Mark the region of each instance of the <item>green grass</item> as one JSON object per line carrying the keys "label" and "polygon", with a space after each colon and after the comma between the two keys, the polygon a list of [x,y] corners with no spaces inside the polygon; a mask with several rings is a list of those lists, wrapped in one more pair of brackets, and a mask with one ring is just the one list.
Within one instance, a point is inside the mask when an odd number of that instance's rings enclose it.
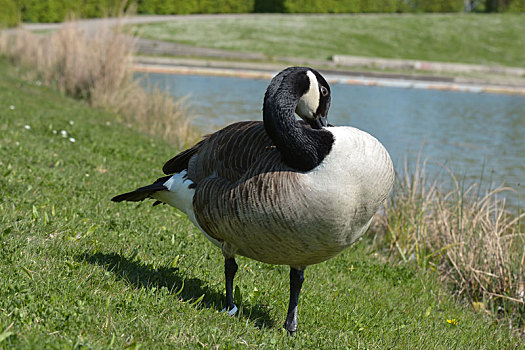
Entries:
{"label": "green grass", "polygon": [[[138,348],[151,349],[160,347],[225,348],[438,348],[514,349],[523,345],[506,330],[454,300],[431,273],[418,272],[407,266],[386,264],[363,242],[328,262],[308,267],[300,301],[298,337],[290,338],[282,331],[288,296],[288,267],[267,265],[239,257],[236,298],[241,308],[240,316],[229,317],[221,313],[223,294],[223,257],[187,219],[172,208],[142,204],[116,204],[109,201],[112,196],[156,178],[164,161],[177,151],[161,140],[148,138],[116,123],[114,115],[90,108],[84,103],[72,100],[33,82],[24,82],[15,77],[13,67],[0,60],[0,199],[0,348]],[[61,137],[61,130],[67,130],[68,138]],[[457,319],[457,325],[448,323],[447,319]]]}
{"label": "green grass", "polygon": [[270,15],[248,16],[231,19],[218,18],[194,19],[181,19],[167,23],[158,23],[135,26],[138,33],[147,38],[178,42],[198,46],[250,52],[258,52],[273,56],[283,56],[325,59],[337,54],[391,58],[414,59],[481,64],[492,64],[523,67],[525,60],[525,38],[522,34],[525,30],[525,17],[520,14],[493,14],[489,15],[475,14],[436,14],[368,15]]}

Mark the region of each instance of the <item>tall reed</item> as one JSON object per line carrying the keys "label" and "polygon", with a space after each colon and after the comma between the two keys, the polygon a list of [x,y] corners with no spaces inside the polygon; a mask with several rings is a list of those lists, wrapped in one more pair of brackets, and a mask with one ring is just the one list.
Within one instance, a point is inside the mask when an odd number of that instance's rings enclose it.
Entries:
{"label": "tall reed", "polygon": [[415,262],[420,268],[436,270],[445,282],[449,282],[459,294],[468,297],[476,309],[482,309],[490,313],[507,313],[507,319],[512,320],[514,326],[523,326],[525,319],[525,234],[523,222],[525,215],[518,207],[518,214],[513,214],[507,205],[503,192],[514,191],[509,188],[501,186],[483,191],[481,182],[467,185],[458,180],[456,176],[447,170],[450,180],[445,182],[432,179],[426,172],[427,162],[418,160],[416,167],[411,171],[406,162],[403,174],[398,174],[393,194],[387,203],[383,215],[379,216],[374,228],[379,239],[379,244],[386,245],[389,249],[391,259],[406,262]]}
{"label": "tall reed", "polygon": [[135,51],[135,39],[120,32],[118,28],[101,25],[98,30],[91,34],[84,32],[76,22],[68,22],[57,31],[45,36],[36,35],[24,30],[17,30],[14,34],[0,33],[0,55],[7,57],[16,64],[35,74],[44,84],[52,86],[73,97],[87,100],[90,104],[116,112],[121,122],[133,126],[146,133],[163,137],[179,146],[183,146],[197,137],[196,132],[190,127],[187,112],[182,101],[175,102],[172,97],[161,92],[157,89],[148,93],[133,78],[132,58]]}

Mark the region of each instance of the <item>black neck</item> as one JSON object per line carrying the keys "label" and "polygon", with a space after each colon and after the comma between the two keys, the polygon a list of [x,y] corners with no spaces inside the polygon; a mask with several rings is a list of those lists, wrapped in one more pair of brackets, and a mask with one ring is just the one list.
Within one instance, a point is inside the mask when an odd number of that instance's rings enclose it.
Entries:
{"label": "black neck", "polygon": [[332,135],[329,131],[321,129],[312,129],[305,124],[298,122],[295,118],[294,113],[300,96],[292,96],[295,94],[289,92],[283,93],[283,90],[278,90],[275,94],[271,95],[267,94],[264,101],[263,114],[264,125],[267,132],[279,151],[281,152],[283,161],[289,166],[300,171],[308,171],[313,169],[319,165],[330,151],[334,140]]}

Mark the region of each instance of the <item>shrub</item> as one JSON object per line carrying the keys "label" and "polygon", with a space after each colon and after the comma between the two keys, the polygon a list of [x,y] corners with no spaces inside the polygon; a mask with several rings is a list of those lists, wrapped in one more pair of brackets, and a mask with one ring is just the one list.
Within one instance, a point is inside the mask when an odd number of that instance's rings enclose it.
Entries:
{"label": "shrub", "polygon": [[77,14],[83,18],[98,18],[108,16],[117,16],[123,10],[127,9],[132,2],[124,0],[85,0],[81,1],[67,0],[19,0],[22,16],[22,20],[26,22],[62,22],[72,14]]}
{"label": "shrub", "polygon": [[348,13],[371,12],[381,12],[379,11],[374,11],[375,8],[379,9],[382,5],[384,1],[350,0],[339,1],[335,0],[322,1],[312,0],[285,0],[284,3],[285,12],[294,13]]}
{"label": "shrub", "polygon": [[525,12],[525,0],[484,0],[484,7],[486,12]]}
{"label": "shrub", "polygon": [[385,13],[408,12],[458,12],[463,10],[463,0],[344,0],[340,1],[334,0],[328,0],[324,1],[316,0],[273,0],[269,2],[255,1],[254,12],[277,12],[300,13]]}
{"label": "shrub", "polygon": [[424,12],[461,12],[464,8],[464,0],[419,0],[417,6],[418,9]]}
{"label": "shrub", "polygon": [[[143,14],[183,14],[206,13],[250,13],[254,12],[295,13],[384,13],[407,12],[458,12],[464,10],[464,0],[163,0],[85,0],[81,1],[67,0],[0,0],[0,8],[5,9],[0,14],[0,21],[5,21],[8,17],[11,26],[14,20],[18,20],[20,10],[23,21],[32,22],[57,22],[62,21],[72,13],[78,14],[83,18],[114,16],[133,5],[137,5],[137,12]],[[477,4],[477,9],[484,9],[488,12],[507,11],[518,12],[525,11],[525,0],[485,0]]]}
{"label": "shrub", "polygon": [[70,7],[70,12],[71,10],[75,13],[80,13],[81,18],[97,18],[111,16],[118,16],[121,10],[125,10],[127,3],[120,0],[84,0],[78,8]]}
{"label": "shrub", "polygon": [[373,1],[361,0],[360,5],[360,12],[369,13],[393,13],[398,11],[399,7],[399,0],[395,0]]}
{"label": "shrub", "polygon": [[137,9],[139,13],[150,14],[179,14],[202,13],[249,13],[253,12],[254,6],[254,0],[180,0],[170,0],[166,1],[158,0],[139,0]]}
{"label": "shrub", "polygon": [[507,11],[512,12],[525,12],[525,0],[513,0],[512,2],[511,0],[506,8]]}
{"label": "shrub", "polygon": [[0,0],[0,28],[7,26],[7,27],[11,27],[16,26],[19,22],[20,18],[18,6],[16,4],[14,0]]}
{"label": "shrub", "polygon": [[62,0],[20,0],[22,16],[23,22],[62,22],[71,10],[72,11],[76,9],[75,3],[70,1]]}
{"label": "shrub", "polygon": [[283,13],[285,12],[284,1],[282,0],[255,0],[254,3],[254,7],[253,12],[260,13]]}
{"label": "shrub", "polygon": [[[145,14],[157,14],[161,15],[163,14],[186,13],[191,13],[191,4],[188,3],[189,6],[181,7],[181,1],[173,1],[151,0],[146,1],[138,1],[137,12]],[[179,12],[180,9],[181,11],[184,7],[186,10]]]}

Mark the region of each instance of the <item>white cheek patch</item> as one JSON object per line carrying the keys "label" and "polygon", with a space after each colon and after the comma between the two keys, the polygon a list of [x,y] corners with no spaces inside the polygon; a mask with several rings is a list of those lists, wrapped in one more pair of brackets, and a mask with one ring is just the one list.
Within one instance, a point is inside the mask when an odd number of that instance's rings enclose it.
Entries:
{"label": "white cheek patch", "polygon": [[320,97],[319,88],[316,76],[310,69],[307,73],[310,83],[308,91],[302,96],[298,102],[296,109],[296,113],[302,118],[313,119],[315,111],[319,108]]}

